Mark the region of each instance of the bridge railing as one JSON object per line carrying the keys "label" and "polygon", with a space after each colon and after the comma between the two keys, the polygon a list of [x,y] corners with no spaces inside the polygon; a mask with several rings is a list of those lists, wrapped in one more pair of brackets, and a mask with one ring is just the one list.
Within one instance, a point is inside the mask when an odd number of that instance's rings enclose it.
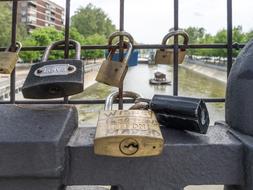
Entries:
{"label": "bridge railing", "polygon": [[[233,49],[238,49],[244,47],[244,44],[233,43],[232,22],[232,0],[227,0],[227,44],[189,44],[183,48],[190,49],[211,49],[215,48],[220,49],[227,49],[227,76],[231,70],[233,59],[232,55]],[[153,49],[170,48],[174,49],[173,79],[173,95],[178,96],[178,49],[182,47],[181,45],[178,45],[178,40],[176,36],[174,40],[174,45],[149,44],[139,45],[135,45],[133,49]],[[27,104],[36,103],[33,101],[23,101],[16,100],[15,95],[16,74],[15,68],[11,75],[10,86],[10,101],[0,101],[0,104]],[[70,0],[66,0],[65,28],[65,49],[57,48],[65,51],[65,58],[68,58],[68,53],[70,48],[68,42],[69,38],[70,22],[70,12],[71,2]],[[8,0],[13,2],[12,13],[12,28],[11,39],[12,49],[14,52],[16,40],[16,29],[18,9],[18,0]],[[105,100],[69,100],[67,96],[61,101],[57,101],[58,104],[103,104]],[[176,31],[179,27],[179,0],[174,0],[174,28]],[[120,32],[124,30],[124,0],[120,0],[119,28]],[[83,50],[102,49],[109,49],[108,45],[87,45],[82,47]],[[23,47],[21,51],[44,51],[47,47]],[[225,100],[224,96],[219,98],[206,98],[206,102],[224,102]],[[44,101],[42,102],[38,100],[37,103],[51,104],[55,102],[52,101]],[[0,48],[0,51],[4,51],[6,48]],[[122,88],[118,91],[122,94]],[[120,98],[119,102],[122,102],[122,99]]]}
{"label": "bridge railing", "polygon": [[[1,101],[0,112],[1,119],[0,126],[0,190],[64,190],[67,186],[78,185],[112,185],[111,189],[140,190],[182,190],[189,185],[199,185],[214,184],[225,185],[225,190],[253,190],[253,184],[253,139],[252,134],[236,131],[234,126],[229,126],[223,122],[218,122],[208,131],[207,135],[199,135],[165,128],[161,128],[165,141],[164,149],[162,155],[156,157],[138,158],[114,158],[95,155],[93,151],[95,126],[83,127],[78,125],[78,114],[75,107],[67,104],[104,104],[105,100],[69,100],[67,96],[63,100],[53,101],[44,101],[16,100],[15,96],[16,74],[15,69],[11,75],[10,89],[10,101]],[[184,48],[227,48],[227,72],[229,75],[232,65],[232,49],[245,46],[232,43],[232,0],[227,0],[227,44],[213,44],[189,45]],[[156,44],[150,45],[135,45],[134,49],[159,49],[165,47],[174,49],[173,82],[173,94],[178,95],[178,51],[179,45],[176,37],[174,45],[164,46]],[[66,45],[64,58],[68,58],[68,52],[70,48],[67,43],[69,39],[70,7],[71,0],[66,0],[65,39]],[[16,32],[18,0],[12,0],[13,4],[12,11],[12,49],[14,52],[16,41]],[[174,28],[179,29],[179,0],[174,0]],[[124,0],[120,0],[120,31],[124,30]],[[43,51],[46,47],[24,47],[21,51]],[[105,49],[109,46],[82,46],[82,49]],[[224,102],[224,97],[218,98],[204,99],[208,102]],[[243,119],[238,110],[238,119]]]}

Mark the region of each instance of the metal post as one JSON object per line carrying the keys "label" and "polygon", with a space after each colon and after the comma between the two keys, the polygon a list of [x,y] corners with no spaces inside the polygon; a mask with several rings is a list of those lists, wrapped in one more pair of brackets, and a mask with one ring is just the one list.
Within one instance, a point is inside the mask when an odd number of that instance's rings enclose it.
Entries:
{"label": "metal post", "polygon": [[232,16],[232,0],[227,0],[227,76],[228,76],[232,67],[232,62],[233,62],[232,58],[233,50],[233,33]]}
{"label": "metal post", "polygon": [[[65,42],[64,57],[65,59],[69,58],[69,35],[70,19],[70,1],[72,0],[66,0],[66,8],[65,23]],[[68,97],[64,97],[64,103],[66,103],[67,105],[68,101]]]}
{"label": "metal post", "polygon": [[[11,43],[11,51],[15,52],[16,50],[16,41],[17,21],[17,17],[18,1],[16,0],[13,1],[12,14],[12,26]],[[13,105],[15,102],[15,90],[16,74],[16,68],[14,68],[11,74],[10,85],[10,101]]]}
{"label": "metal post", "polygon": [[[174,39],[174,51],[173,55],[174,60],[173,67],[173,95],[176,96],[178,95],[178,36],[175,36]],[[174,0],[174,30],[178,30],[178,26],[179,26],[178,22],[179,16],[179,4],[178,0]]]}
{"label": "metal post", "polygon": [[[120,0],[120,29],[118,30],[123,31],[124,29],[124,0]],[[121,109],[123,109],[123,81],[121,85],[119,88],[119,104],[118,108]],[[120,47],[119,51],[120,55],[119,53],[120,60],[123,60],[124,53],[123,44],[123,37],[120,36]]]}

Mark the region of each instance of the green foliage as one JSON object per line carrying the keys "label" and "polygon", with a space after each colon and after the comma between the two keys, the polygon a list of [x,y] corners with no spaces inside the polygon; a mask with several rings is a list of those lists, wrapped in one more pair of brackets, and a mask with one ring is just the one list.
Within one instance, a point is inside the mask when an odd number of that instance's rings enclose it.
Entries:
{"label": "green foliage", "polygon": [[46,27],[42,28],[38,28],[34,30],[33,31],[30,36],[31,38],[35,40],[38,46],[46,46],[50,44],[55,41],[62,40],[64,39],[64,35],[62,31],[59,31],[57,30],[53,27]]}
{"label": "green foliage", "polygon": [[249,40],[253,39],[253,30],[249,31],[247,34],[246,32],[245,41],[249,41]]}
{"label": "green foliage", "polygon": [[8,46],[10,44],[11,30],[11,24],[10,26],[11,20],[11,15],[10,6],[9,4],[5,2],[1,2],[0,9],[0,35],[0,46]]}
{"label": "green foliage", "polygon": [[[224,29],[219,30],[216,34],[212,36],[211,34],[205,33],[205,29],[204,28],[192,27],[188,27],[188,28],[184,30],[189,34],[191,44],[218,44],[222,43],[226,44],[227,42],[227,31],[228,30]],[[192,49],[188,50],[188,55],[210,56],[217,57],[227,57],[227,50],[225,49]],[[243,33],[242,28],[242,26],[237,26],[233,28],[233,42],[242,43],[244,43],[248,41],[252,38],[253,38],[253,30],[248,33]],[[235,50],[233,52],[233,56],[235,57],[238,55],[239,51]]]}
{"label": "green foliage", "polygon": [[[43,28],[40,28],[33,30],[33,32],[22,42],[24,46],[47,46],[52,43],[56,41],[63,40],[64,38],[64,33],[65,32],[56,30],[54,27],[47,27]],[[92,35],[86,38],[78,32],[76,28],[72,27],[71,26],[70,33],[70,38],[75,40],[79,42],[80,44],[85,45],[95,45],[93,44],[101,45],[106,43],[106,39],[105,36],[97,34]],[[24,52],[20,53],[20,57],[25,61],[23,62],[32,62],[39,61],[42,55],[42,53],[34,51],[30,52]],[[101,50],[87,50],[82,53],[82,57],[87,58],[96,58],[103,57],[104,55],[103,51]],[[50,55],[49,59],[58,59],[63,58],[64,54],[63,51],[52,51]],[[70,53],[70,56],[73,57],[74,53],[73,49]]]}
{"label": "green foliage", "polygon": [[115,27],[112,23],[112,21],[111,21],[103,10],[92,5],[93,4],[89,4],[85,7],[81,7],[76,11],[74,17],[73,15],[71,19],[72,21],[72,27],[75,27],[79,33],[86,37],[96,34],[108,36],[114,31],[115,31]]}
{"label": "green foliage", "polygon": [[70,38],[77,41],[82,44],[83,44],[85,40],[84,36],[80,34],[76,28],[72,27],[70,29]]}
{"label": "green foliage", "polygon": [[[12,29],[11,24],[12,20],[11,7],[11,3],[7,2],[0,2],[0,46],[3,47],[9,46],[11,41],[11,33]],[[27,36],[27,32],[25,26],[22,24],[18,24],[17,27],[17,40],[21,41]]]}
{"label": "green foliage", "polygon": [[[197,44],[201,42],[204,38],[205,33],[205,29],[201,27],[202,28],[194,27],[188,27],[188,28],[184,30],[188,33],[189,37],[189,43],[192,44]],[[199,51],[194,49],[191,49],[188,51],[189,55],[198,55],[200,52]]]}
{"label": "green foliage", "polygon": [[[97,34],[93,34],[95,35],[92,35],[86,38],[84,44],[87,45],[92,45],[96,44],[97,45],[101,45],[106,44],[107,40],[105,36]],[[84,56],[86,58],[99,58],[104,57],[104,51],[102,50],[86,50]]]}
{"label": "green foliage", "polygon": [[[41,53],[40,53],[37,51],[28,51],[30,52],[26,51],[28,52],[20,52],[19,57],[20,55],[20,57],[24,62],[28,62],[32,63],[34,61],[38,61],[40,59]],[[24,39],[26,40],[22,42],[23,46],[37,46],[37,42],[32,37],[28,37],[30,38]]]}
{"label": "green foliage", "polygon": [[[47,46],[53,42],[55,41],[62,40],[64,39],[64,35],[62,31],[59,31],[54,28],[54,27],[47,27],[43,28],[40,28],[33,30],[33,32],[22,42],[24,46]],[[30,52],[24,52],[20,53],[20,57],[25,61],[23,62],[32,62],[40,60],[42,53],[34,51]],[[63,56],[63,52],[55,51],[53,51],[50,57],[50,59],[55,59]]]}

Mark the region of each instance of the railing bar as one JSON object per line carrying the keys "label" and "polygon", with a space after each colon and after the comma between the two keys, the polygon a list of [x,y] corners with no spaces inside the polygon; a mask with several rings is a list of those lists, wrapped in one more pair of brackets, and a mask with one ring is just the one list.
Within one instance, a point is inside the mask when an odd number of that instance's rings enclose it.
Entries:
{"label": "railing bar", "polygon": [[[124,31],[124,0],[120,0],[120,21],[119,25],[120,25],[119,29],[120,31]],[[123,80],[121,85],[120,83],[119,92],[119,103],[118,107],[119,109],[123,109],[123,89],[124,89],[123,85],[124,81]],[[120,59],[122,62],[124,55],[123,42],[123,38],[124,37],[120,36],[120,48],[119,46]]]}
{"label": "railing bar", "polygon": [[[62,100],[18,100],[14,103],[19,104],[64,104],[64,101]],[[97,99],[95,100],[69,100],[68,104],[85,104],[89,105],[96,104],[103,104],[105,103],[105,99]],[[207,103],[221,103],[225,102],[225,98],[201,98]],[[134,103],[134,100],[132,99],[123,99],[123,103]],[[9,104],[12,102],[8,101],[0,101],[0,104]],[[115,103],[118,103],[118,101],[115,101]]]}
{"label": "railing bar", "polygon": [[232,57],[233,51],[233,33],[232,16],[232,0],[227,0],[227,45],[228,43],[227,52],[227,76],[228,76],[232,67],[232,63],[233,61]]}
{"label": "railing bar", "polygon": [[[228,48],[227,44],[190,44],[188,45],[178,45],[179,48],[190,49],[226,49]],[[174,47],[174,45],[169,45],[151,44],[147,44],[145,45],[134,45],[133,48],[136,49],[173,49]],[[86,46],[82,46],[83,51],[84,50],[93,49],[107,49],[111,47],[119,47],[117,46],[99,45],[84,45]],[[47,48],[44,46],[38,46],[36,47],[22,47],[22,50],[20,51],[43,51]],[[234,49],[242,48],[246,45],[244,44],[235,44],[231,46]],[[53,50],[64,50],[64,47],[58,47]],[[4,51],[6,48],[7,47],[2,47],[1,46],[0,51]],[[75,48],[70,46],[70,49],[74,49]]]}
{"label": "railing bar", "polygon": [[[173,60],[173,95],[176,96],[178,95],[178,36],[174,36],[174,50],[173,55],[174,53]],[[178,1],[180,0],[174,0],[174,29],[177,30],[178,30],[179,22],[179,3]]]}
{"label": "railing bar", "polygon": [[[16,0],[13,1],[12,14],[12,26],[11,43],[11,50],[12,52],[16,51],[16,39],[17,21],[17,17],[18,1]],[[13,105],[15,102],[15,90],[16,74],[16,68],[14,68],[11,74],[10,83],[10,101]]]}
{"label": "railing bar", "polygon": [[[66,11],[65,15],[66,13],[65,18],[65,42],[64,57],[65,59],[69,58],[69,35],[70,19],[70,0],[66,0]],[[65,96],[64,99],[64,103],[66,103],[67,105],[68,101],[68,96]]]}

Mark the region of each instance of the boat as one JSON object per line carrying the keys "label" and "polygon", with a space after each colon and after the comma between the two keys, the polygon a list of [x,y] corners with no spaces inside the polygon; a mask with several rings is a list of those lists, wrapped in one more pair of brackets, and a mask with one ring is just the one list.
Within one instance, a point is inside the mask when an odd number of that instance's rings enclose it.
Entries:
{"label": "boat", "polygon": [[154,74],[154,78],[149,80],[149,83],[155,85],[171,85],[171,81],[168,81],[166,78],[166,74],[163,73],[158,71],[159,72],[155,72]]}

